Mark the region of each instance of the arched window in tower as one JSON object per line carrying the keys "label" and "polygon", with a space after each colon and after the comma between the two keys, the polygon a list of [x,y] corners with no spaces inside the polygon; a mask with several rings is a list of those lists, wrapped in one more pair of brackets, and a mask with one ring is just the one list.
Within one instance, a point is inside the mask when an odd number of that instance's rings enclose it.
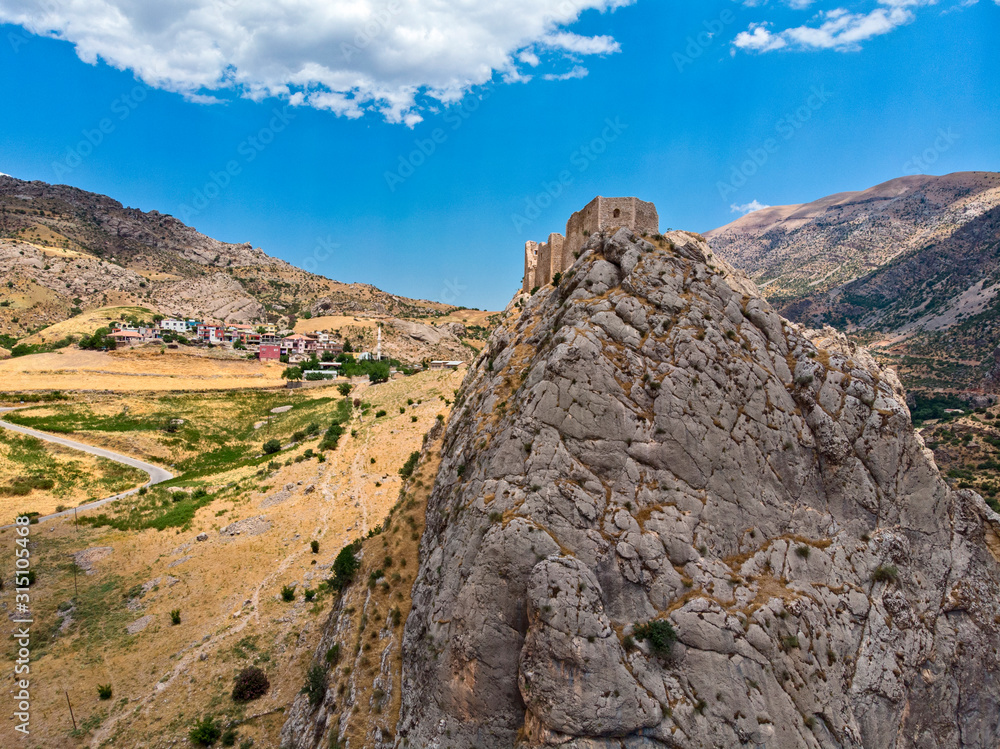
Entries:
{"label": "arched window in tower", "polygon": [[621,210],[617,208],[613,210],[613,217],[617,219],[618,218],[620,218],[621,214]]}

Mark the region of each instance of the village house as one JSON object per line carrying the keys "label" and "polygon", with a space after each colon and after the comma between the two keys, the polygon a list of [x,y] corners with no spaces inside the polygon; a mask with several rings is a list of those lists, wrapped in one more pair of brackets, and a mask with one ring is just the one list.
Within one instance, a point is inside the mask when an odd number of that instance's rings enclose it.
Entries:
{"label": "village house", "polygon": [[215,344],[222,344],[225,340],[225,331],[223,327],[218,325],[211,325],[203,323],[198,323],[195,334],[198,340],[206,343]]}
{"label": "village house", "polygon": [[160,340],[160,336],[159,331],[153,328],[143,327],[126,327],[121,323],[113,323],[112,328],[111,337],[116,341],[116,345],[137,345],[150,342],[155,342]]}
{"label": "village house", "polygon": [[258,356],[261,361],[280,361],[281,353],[281,348],[279,344],[264,344],[262,343],[259,348]]}
{"label": "village house", "polygon": [[280,345],[282,354],[290,356],[297,354],[302,356],[306,356],[317,351],[317,340],[307,335],[299,334],[294,334],[281,340]]}
{"label": "village house", "polygon": [[159,320],[158,326],[161,331],[169,331],[174,333],[185,334],[189,331],[188,322],[184,320],[170,319]]}

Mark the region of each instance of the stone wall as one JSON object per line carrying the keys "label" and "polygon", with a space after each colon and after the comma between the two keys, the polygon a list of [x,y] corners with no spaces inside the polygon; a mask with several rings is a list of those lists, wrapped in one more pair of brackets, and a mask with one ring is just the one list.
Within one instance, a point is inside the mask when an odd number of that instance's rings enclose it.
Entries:
{"label": "stone wall", "polygon": [[535,286],[543,286],[551,282],[552,275],[551,256],[551,246],[547,243],[541,243],[539,247],[538,263],[536,268],[535,281]]}
{"label": "stone wall", "polygon": [[549,281],[550,283],[556,272],[560,272],[571,265],[572,265],[573,259],[571,255],[568,264],[564,255],[565,249],[565,239],[562,234],[554,233],[549,235],[549,239],[548,243],[551,259]]}

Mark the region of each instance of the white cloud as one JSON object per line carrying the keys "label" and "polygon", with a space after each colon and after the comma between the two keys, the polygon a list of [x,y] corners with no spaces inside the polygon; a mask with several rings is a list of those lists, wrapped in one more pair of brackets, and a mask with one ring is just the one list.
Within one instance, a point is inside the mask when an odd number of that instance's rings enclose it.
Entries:
{"label": "white cloud", "polygon": [[770,205],[763,204],[755,199],[749,203],[741,205],[731,204],[731,212],[743,215],[771,207]]}
{"label": "white cloud", "polygon": [[543,80],[554,81],[562,81],[586,77],[588,74],[588,70],[584,67],[578,65],[568,72],[560,74],[547,74],[543,76]]}
{"label": "white cloud", "polygon": [[503,3],[453,0],[158,0],[0,0],[0,21],[20,25],[34,33],[72,42],[80,59],[92,64],[102,60],[118,69],[129,70],[146,83],[205,103],[218,100],[213,94],[232,90],[255,100],[270,96],[286,97],[294,104],[330,110],[345,117],[358,117],[371,110],[379,111],[390,121],[414,124],[420,120],[421,101],[429,108],[454,101],[499,73],[503,81],[529,81],[521,68],[546,64],[554,70],[542,77],[561,79],[581,77],[581,57],[619,52],[618,42],[607,36],[582,36],[566,30],[585,10],[609,11],[632,4],[636,0],[509,0]]}
{"label": "white cloud", "polygon": [[[781,49],[810,50],[830,49],[841,51],[850,51],[860,48],[861,43],[878,36],[886,34],[913,21],[915,17],[914,8],[937,4],[937,0],[877,0],[877,6],[867,11],[852,12],[842,7],[836,7],[818,12],[809,24],[778,30],[773,30],[773,24],[768,22],[751,23],[748,29],[737,34],[733,44],[734,48],[754,52],[767,52]],[[787,0],[787,4],[794,8],[802,9],[812,5],[812,0]],[[743,0],[743,4],[752,7],[766,4],[767,0]],[[1000,4],[1000,0],[993,1]]]}

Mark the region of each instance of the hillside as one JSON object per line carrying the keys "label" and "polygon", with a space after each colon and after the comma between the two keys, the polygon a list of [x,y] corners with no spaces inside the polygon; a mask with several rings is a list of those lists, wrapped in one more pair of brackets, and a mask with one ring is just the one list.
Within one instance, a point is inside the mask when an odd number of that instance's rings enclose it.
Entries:
{"label": "hillside", "polygon": [[774,207],[755,212],[705,235],[715,251],[751,276],[772,303],[791,319],[814,325],[832,324],[877,347],[880,356],[899,367],[906,384],[945,390],[984,387],[1000,331],[997,295],[1000,279],[1000,173],[968,172],[936,177],[915,176],[896,179],[862,192],[841,193],[808,204]]}
{"label": "hillside", "polygon": [[17,339],[88,310],[112,306],[142,306],[170,316],[187,316],[227,322],[275,322],[286,324],[306,314],[369,313],[399,317],[439,317],[455,310],[448,305],[396,296],[366,284],[346,284],[308,273],[247,244],[229,244],[204,236],[171,216],[127,207],[110,198],[71,187],[0,176],[0,264],[6,284],[0,315],[0,333]]}

